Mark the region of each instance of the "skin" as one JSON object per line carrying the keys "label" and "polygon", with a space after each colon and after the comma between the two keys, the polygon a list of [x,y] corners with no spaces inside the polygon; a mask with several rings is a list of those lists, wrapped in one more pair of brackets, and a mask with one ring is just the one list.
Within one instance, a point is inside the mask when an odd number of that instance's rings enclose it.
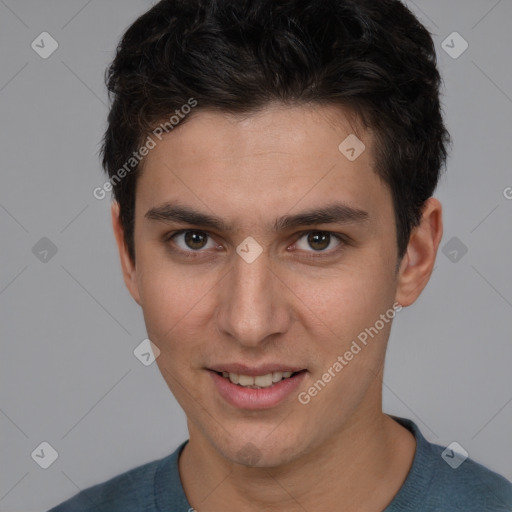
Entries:
{"label": "skin", "polygon": [[[430,198],[425,205],[420,225],[413,230],[405,256],[398,261],[394,213],[390,191],[374,171],[372,133],[361,129],[345,109],[334,106],[286,106],[273,104],[256,114],[241,118],[216,112],[198,111],[156,145],[146,158],[136,191],[135,236],[136,265],[129,259],[115,202],[111,212],[125,282],[133,298],[142,308],[149,337],[161,351],[157,363],[166,382],[187,415],[190,440],[179,459],[180,476],[189,502],[197,511],[336,510],[342,502],[344,511],[383,511],[400,489],[412,464],[416,446],[413,435],[382,412],[382,377],[385,352],[390,330],[390,322],[306,406],[298,402],[296,392],[276,407],[257,411],[236,409],[220,397],[206,368],[215,364],[241,362],[250,365],[278,362],[308,369],[299,391],[307,391],[350,346],[359,333],[371,326],[396,302],[406,307],[415,301],[430,278],[442,233],[442,209],[438,199]],[[270,227],[276,218],[340,202],[368,212],[367,221],[306,226],[275,232]],[[234,231],[216,231],[197,226],[146,219],[145,212],[169,200],[221,218],[234,227]],[[366,144],[366,150],[352,163],[337,148],[353,132]],[[250,235],[264,250],[250,265],[235,250]],[[316,245],[308,243],[308,234],[321,231],[345,236],[346,244],[334,238]],[[205,237],[188,246],[183,235],[165,242],[165,235],[187,228]],[[251,466],[243,457],[249,442],[258,457]]]}

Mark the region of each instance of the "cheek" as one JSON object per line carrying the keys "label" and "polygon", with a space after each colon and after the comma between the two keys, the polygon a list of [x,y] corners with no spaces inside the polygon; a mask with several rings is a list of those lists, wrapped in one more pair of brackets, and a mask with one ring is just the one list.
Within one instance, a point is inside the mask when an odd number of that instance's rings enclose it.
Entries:
{"label": "cheek", "polygon": [[156,362],[164,379],[177,400],[185,410],[189,410],[192,397],[200,396],[200,382],[194,379],[195,361],[199,360],[205,335],[204,331],[208,322],[209,291],[213,286],[197,276],[192,276],[181,268],[168,262],[158,264],[154,258],[148,265],[141,257],[140,262],[141,274],[139,282],[144,320],[149,339],[159,348],[160,352]]}
{"label": "cheek", "polygon": [[339,340],[345,340],[358,334],[360,330],[371,325],[393,304],[395,284],[393,276],[387,265],[383,265],[382,258],[360,258],[359,262],[346,268],[322,275],[320,279],[305,277],[296,282],[296,291],[305,307],[301,307],[303,314],[303,323],[309,316],[309,324],[314,324]]}
{"label": "cheek", "polygon": [[[383,262],[381,257],[367,257],[345,270],[328,276],[318,284],[314,298],[307,299],[306,288],[302,289],[300,294],[309,308],[303,308],[304,317],[298,321],[311,327],[310,335],[313,342],[316,359],[308,387],[317,383],[314,389],[303,390],[311,396],[318,392],[323,398],[314,399],[314,408],[321,410],[341,406],[343,411],[354,409],[361,400],[382,366],[393,316],[394,290],[393,274]],[[381,321],[381,315],[390,312],[386,322]]]}
{"label": "cheek", "polygon": [[162,357],[172,355],[176,352],[189,354],[194,347],[195,340],[199,343],[200,338],[196,335],[198,330],[205,327],[208,306],[215,283],[211,276],[201,275],[192,269],[183,270],[183,266],[174,265],[167,261],[160,261],[156,258],[147,258],[141,257],[138,262],[138,284],[145,323],[149,338],[160,348]]}
{"label": "cheek", "polygon": [[137,265],[137,278],[143,310],[147,313],[152,325],[170,328],[173,324],[189,313],[207,297],[209,291],[214,284],[214,278],[196,265],[179,265],[173,262],[168,258],[161,254],[161,249],[157,250],[150,245],[146,250],[142,250]]}
{"label": "cheek", "polygon": [[[314,418],[330,417],[333,429],[351,415],[362,404],[369,389],[377,385],[379,380],[378,375],[383,364],[387,341],[391,326],[391,321],[395,313],[393,309],[393,283],[391,275],[380,264],[371,265],[368,259],[366,265],[329,279],[322,288],[322,293],[317,293],[312,309],[315,313],[315,323],[318,318],[323,319],[316,331],[311,333],[314,346],[314,352],[318,357],[312,371],[311,377],[303,389],[302,399],[309,402],[301,411],[310,411],[312,429],[316,424]],[[387,321],[381,321],[381,315],[388,313]],[[313,315],[309,313],[310,320]]]}

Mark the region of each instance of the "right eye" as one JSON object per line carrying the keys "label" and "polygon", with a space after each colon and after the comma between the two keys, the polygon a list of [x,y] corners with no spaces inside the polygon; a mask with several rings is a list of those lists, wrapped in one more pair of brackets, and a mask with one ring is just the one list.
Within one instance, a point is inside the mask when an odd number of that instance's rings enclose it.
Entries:
{"label": "right eye", "polygon": [[[208,248],[207,245],[209,234],[203,231],[195,230],[179,230],[181,231],[172,232],[165,236],[165,240],[167,243],[171,241],[171,249],[180,252],[190,253],[205,252],[200,249]],[[212,244],[211,249],[217,247],[217,244],[212,240]],[[179,247],[176,250],[172,245]]]}

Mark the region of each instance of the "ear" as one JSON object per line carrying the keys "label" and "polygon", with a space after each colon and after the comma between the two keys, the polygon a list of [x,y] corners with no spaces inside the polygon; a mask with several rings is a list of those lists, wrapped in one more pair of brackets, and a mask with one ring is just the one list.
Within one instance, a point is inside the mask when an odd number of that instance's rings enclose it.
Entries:
{"label": "ear", "polygon": [[433,270],[438,248],[443,234],[442,211],[442,204],[436,199],[431,197],[425,203],[420,224],[412,231],[406,252],[401,262],[398,275],[396,301],[405,307],[415,302],[427,284]]}
{"label": "ear", "polygon": [[121,223],[120,216],[120,208],[118,202],[113,202],[111,208],[112,224],[115,237],[118,248],[124,281],[131,295],[136,302],[141,305],[137,281],[137,272],[135,264],[131,260],[125,241],[124,230]]}

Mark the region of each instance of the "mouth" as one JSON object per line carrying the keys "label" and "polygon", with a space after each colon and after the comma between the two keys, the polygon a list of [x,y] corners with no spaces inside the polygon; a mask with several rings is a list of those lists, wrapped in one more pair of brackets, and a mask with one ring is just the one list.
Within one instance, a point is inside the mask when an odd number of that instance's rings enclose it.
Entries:
{"label": "mouth", "polygon": [[225,371],[214,372],[218,375],[228,380],[233,384],[246,388],[253,389],[264,389],[272,387],[284,380],[292,378],[300,373],[306,372],[305,368],[304,370],[294,371],[275,371],[260,375],[254,376]]}
{"label": "mouth", "polygon": [[290,398],[297,390],[306,377],[308,370],[295,367],[282,367],[274,364],[253,368],[242,365],[230,365],[208,369],[219,397],[232,406],[238,409],[254,410],[259,409],[268,409],[278,406]]}

